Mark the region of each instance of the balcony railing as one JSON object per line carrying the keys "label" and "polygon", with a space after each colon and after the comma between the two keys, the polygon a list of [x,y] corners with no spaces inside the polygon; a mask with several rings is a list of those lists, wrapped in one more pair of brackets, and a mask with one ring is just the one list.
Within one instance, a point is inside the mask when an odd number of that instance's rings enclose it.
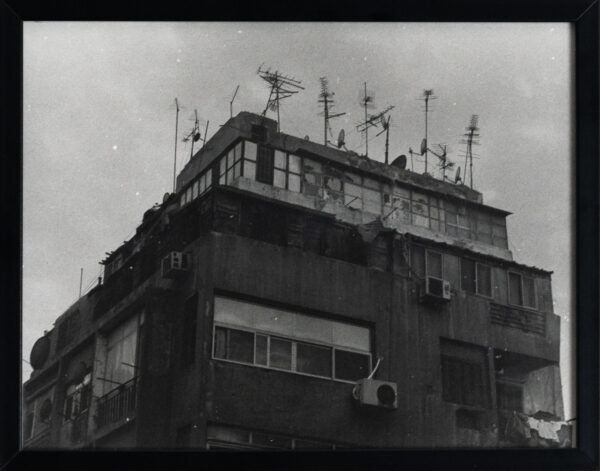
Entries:
{"label": "balcony railing", "polygon": [[546,314],[543,312],[531,311],[494,303],[490,303],[490,314],[492,323],[522,330],[528,332],[535,333],[541,335],[545,335],[546,329]]}
{"label": "balcony railing", "polygon": [[88,411],[86,410],[73,419],[71,423],[70,438],[71,443],[74,445],[80,444],[85,442],[87,435],[88,415]]}
{"label": "balcony railing", "polygon": [[137,386],[138,378],[134,378],[125,383],[98,399],[97,408],[97,427],[100,428],[126,420],[134,418],[135,416],[137,404]]}

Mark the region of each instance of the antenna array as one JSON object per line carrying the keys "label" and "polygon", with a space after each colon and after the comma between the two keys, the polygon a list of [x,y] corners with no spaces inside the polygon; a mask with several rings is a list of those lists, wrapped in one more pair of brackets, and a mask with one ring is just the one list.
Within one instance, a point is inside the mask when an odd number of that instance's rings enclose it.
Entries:
{"label": "antenna array", "polygon": [[267,110],[276,111],[277,113],[277,130],[280,131],[280,101],[293,95],[304,89],[301,85],[301,81],[297,80],[294,78],[286,76],[277,71],[271,73],[270,69],[262,69],[262,64],[256,73],[270,86],[270,92],[267,104],[262,114],[265,117]]}
{"label": "antenna array", "polygon": [[428,151],[427,147],[428,131],[428,120],[429,104],[429,100],[433,100],[437,98],[433,93],[433,89],[427,89],[423,91],[423,95],[420,99],[425,102],[425,145],[424,153],[425,157],[425,173],[427,173],[428,165]]}
{"label": "antenna array", "polygon": [[324,145],[327,146],[328,142],[327,134],[328,130],[331,136],[331,128],[329,124],[330,119],[342,116],[346,114],[345,112],[332,114],[331,111],[334,105],[333,96],[334,96],[334,92],[329,91],[328,85],[328,81],[326,77],[320,77],[321,91],[319,94],[319,98],[318,102],[323,105],[324,127]]}
{"label": "antenna array", "polygon": [[470,188],[473,189],[473,157],[472,146],[479,144],[478,138],[480,137],[478,123],[478,115],[473,114],[471,118],[469,125],[465,128],[467,132],[464,135],[465,138],[461,142],[466,144],[464,175],[463,181],[466,183],[467,179],[467,163],[469,164]]}

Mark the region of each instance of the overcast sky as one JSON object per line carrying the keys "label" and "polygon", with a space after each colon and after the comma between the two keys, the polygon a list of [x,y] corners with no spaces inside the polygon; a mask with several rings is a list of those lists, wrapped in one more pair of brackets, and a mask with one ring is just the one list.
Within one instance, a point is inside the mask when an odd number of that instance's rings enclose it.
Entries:
{"label": "overcast sky", "polygon": [[[305,90],[281,103],[281,131],[322,142],[322,125],[317,100],[320,76],[327,76],[336,101],[335,111],[348,113],[332,121],[334,136],[344,128],[348,148],[364,153],[364,139],[355,129],[363,114],[357,99],[365,81],[375,96],[376,111],[394,104],[391,116],[390,157],[406,154],[410,145],[417,150],[424,135],[423,103],[418,100],[424,89],[433,89],[435,94],[429,121],[429,144],[447,144],[450,159],[464,166],[462,136],[472,114],[478,114],[481,136],[474,165],[474,183],[486,203],[515,213],[507,218],[510,247],[517,261],[553,271],[554,311],[562,317],[561,358],[567,420],[573,416],[571,382],[571,333],[575,319],[571,306],[572,164],[574,158],[572,93],[573,35],[568,23],[364,23],[74,23],[28,22],[24,23],[23,237],[23,359],[28,360],[31,346],[78,297],[81,267],[84,292],[95,283],[103,268],[97,263],[131,236],[146,210],[172,190],[175,96],[184,107],[180,115],[179,137],[191,131],[193,110],[197,109],[203,126],[209,120],[209,138],[229,117],[229,102],[239,84],[233,111],[263,112],[269,91],[256,72],[261,63],[302,81]],[[369,157],[383,161],[384,135],[369,134]],[[190,147],[180,141],[178,148],[178,171],[189,158]],[[29,377],[31,367],[23,361],[24,379]],[[415,161],[415,171],[422,171],[422,164]]]}

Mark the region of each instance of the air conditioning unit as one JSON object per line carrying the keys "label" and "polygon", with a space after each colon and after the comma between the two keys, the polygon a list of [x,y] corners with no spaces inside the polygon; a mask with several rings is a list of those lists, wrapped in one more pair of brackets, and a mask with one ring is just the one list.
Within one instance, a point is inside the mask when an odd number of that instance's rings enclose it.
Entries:
{"label": "air conditioning unit", "polygon": [[353,397],[361,405],[378,407],[388,409],[397,409],[397,387],[396,383],[366,378],[358,381],[353,391]]}
{"label": "air conditioning unit", "polygon": [[430,276],[426,277],[425,290],[422,297],[434,300],[447,301],[451,300],[451,286],[449,281],[441,279],[434,277]]}
{"label": "air conditioning unit", "polygon": [[184,275],[188,270],[188,257],[185,253],[173,251],[167,254],[163,259],[161,265],[161,273],[162,277],[167,278],[174,279],[179,278]]}

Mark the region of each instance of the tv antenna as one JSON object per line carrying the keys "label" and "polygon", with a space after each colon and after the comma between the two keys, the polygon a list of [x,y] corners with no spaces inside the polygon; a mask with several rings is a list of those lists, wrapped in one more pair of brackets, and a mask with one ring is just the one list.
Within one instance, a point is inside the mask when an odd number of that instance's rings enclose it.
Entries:
{"label": "tv antenna", "polygon": [[277,131],[280,132],[280,101],[293,95],[304,89],[301,85],[301,81],[291,77],[283,75],[279,71],[271,72],[270,69],[262,69],[262,64],[256,73],[270,86],[270,92],[266,107],[262,113],[265,117],[267,110],[276,111],[277,113]]}
{"label": "tv antenna", "polygon": [[459,165],[455,174],[454,184],[462,183],[461,172],[461,168]]}
{"label": "tv antenna", "polygon": [[230,118],[232,118],[233,110],[233,101],[234,101],[238,91],[239,87],[239,85],[238,85],[230,102]]}
{"label": "tv antenna", "polygon": [[446,181],[446,170],[451,168],[454,166],[454,162],[450,161],[447,157],[447,146],[445,145],[438,144],[440,150],[440,154],[431,149],[427,150],[440,159],[439,160],[438,166],[442,173],[442,181]]}
{"label": "tv antenna", "polygon": [[386,132],[385,153],[385,164],[388,165],[388,161],[389,141],[389,133],[391,116],[385,117],[386,116],[381,116],[380,120],[380,124],[381,124],[383,129],[376,136],[376,137],[383,133],[384,132]]}
{"label": "tv antenna", "polygon": [[369,94],[367,91],[367,84],[368,83],[364,82],[364,94],[362,90],[359,100],[361,105],[364,109],[364,122],[360,124],[355,128],[361,132],[365,132],[365,141],[366,149],[365,156],[369,157],[368,156],[368,129],[372,124],[369,123],[369,118],[367,113],[368,109],[372,109],[375,107],[374,102],[374,94]]}
{"label": "tv antenna", "polygon": [[[361,132],[365,132],[365,138],[367,142],[367,152],[366,156],[368,156],[368,139],[367,135],[369,127],[377,126],[381,124],[384,129],[375,136],[378,136],[387,130],[389,134],[389,117],[385,116],[395,107],[393,106],[389,106],[382,111],[378,113],[373,115],[369,115],[365,121],[357,126],[357,130]],[[386,147],[386,163],[387,161],[387,145]]]}
{"label": "tv antenna", "polygon": [[337,144],[338,149],[343,147],[346,151],[345,142],[345,133],[344,129],[341,129],[338,135]]}
{"label": "tv antenna", "polygon": [[432,89],[425,89],[421,98],[425,103],[425,147],[424,152],[425,158],[425,173],[427,173],[428,167],[428,151],[427,147],[428,131],[428,122],[429,104],[429,100],[433,100],[438,98],[434,96]]}
{"label": "tv antenna", "polygon": [[471,118],[469,125],[465,128],[467,132],[464,135],[466,139],[464,139],[460,142],[466,143],[465,163],[463,183],[467,181],[467,162],[469,166],[470,184],[470,188],[473,189],[473,172],[472,168],[473,162],[473,157],[472,146],[479,144],[478,138],[480,137],[478,123],[478,115],[473,114]]}
{"label": "tv antenna", "polygon": [[345,112],[339,113],[331,113],[331,109],[333,108],[334,104],[333,97],[335,92],[329,91],[328,85],[328,81],[326,77],[320,77],[321,91],[319,94],[319,98],[318,102],[323,104],[324,128],[324,144],[326,147],[328,143],[327,132],[331,135],[331,128],[329,124],[329,120],[346,114]]}
{"label": "tv antenna", "polygon": [[174,159],[173,182],[173,192],[175,192],[176,186],[176,176],[177,154],[177,149],[178,119],[179,113],[181,109],[185,109],[185,107],[180,105],[177,98],[175,98],[174,103],[174,108],[173,108],[173,104],[170,109],[175,109],[176,110],[175,131],[174,154]]}
{"label": "tv antenna", "polygon": [[194,126],[192,130],[182,141],[185,142],[191,141],[191,147],[190,160],[193,156],[194,142],[200,141],[201,137],[199,126],[199,122],[197,110],[195,108],[194,113],[195,120],[194,122]]}

